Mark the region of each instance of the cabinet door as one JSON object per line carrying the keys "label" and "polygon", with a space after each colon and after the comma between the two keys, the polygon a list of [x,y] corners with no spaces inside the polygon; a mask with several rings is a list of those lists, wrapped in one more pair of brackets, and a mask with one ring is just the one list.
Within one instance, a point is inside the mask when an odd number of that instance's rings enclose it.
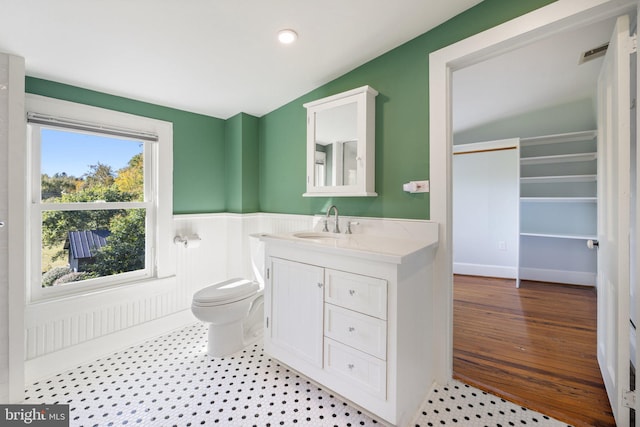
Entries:
{"label": "cabinet door", "polygon": [[270,346],[273,350],[274,356],[293,367],[298,369],[300,360],[318,367],[322,368],[323,336],[323,302],[324,268],[271,257],[270,292],[271,303],[269,333]]}

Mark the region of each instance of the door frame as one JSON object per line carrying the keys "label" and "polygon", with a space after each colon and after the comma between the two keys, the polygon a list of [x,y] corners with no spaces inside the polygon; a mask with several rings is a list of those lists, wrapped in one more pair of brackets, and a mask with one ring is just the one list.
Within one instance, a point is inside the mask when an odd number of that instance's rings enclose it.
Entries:
{"label": "door frame", "polygon": [[635,8],[637,0],[559,0],[551,4],[434,52],[429,55],[429,85],[430,161],[430,219],[439,224],[439,242],[434,261],[434,297],[432,307],[434,314],[434,337],[435,343],[434,366],[435,380],[440,384],[446,384],[453,376],[453,308],[452,203],[452,153],[453,143],[452,120],[452,73],[457,70],[523,46],[551,35],[588,25],[605,19],[626,13]]}
{"label": "door frame", "polygon": [[24,400],[25,380],[25,312],[27,239],[26,234],[27,227],[26,214],[27,203],[26,160],[23,154],[26,143],[25,88],[25,62],[24,58],[9,54],[9,73],[8,138],[7,147],[8,157],[7,184],[8,213],[6,227],[10,248],[8,256],[8,337],[9,403],[19,403]]}

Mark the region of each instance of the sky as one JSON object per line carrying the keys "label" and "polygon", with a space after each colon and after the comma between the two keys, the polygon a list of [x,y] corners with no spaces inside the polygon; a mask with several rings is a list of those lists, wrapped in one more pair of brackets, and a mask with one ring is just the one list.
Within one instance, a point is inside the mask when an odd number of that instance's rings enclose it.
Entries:
{"label": "sky", "polygon": [[43,129],[41,131],[41,173],[51,176],[55,174],[64,172],[69,176],[80,177],[90,171],[90,165],[95,165],[99,162],[111,166],[114,173],[126,166],[128,162],[134,155],[142,152],[142,143],[137,141],[114,138],[61,130]]}

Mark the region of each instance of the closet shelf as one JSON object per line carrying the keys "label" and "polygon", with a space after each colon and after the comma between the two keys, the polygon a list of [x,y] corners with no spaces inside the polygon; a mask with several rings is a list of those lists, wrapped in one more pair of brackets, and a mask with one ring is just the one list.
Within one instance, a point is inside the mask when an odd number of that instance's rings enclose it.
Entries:
{"label": "closet shelf", "polygon": [[546,203],[597,203],[597,197],[520,197],[521,202]]}
{"label": "closet shelf", "polygon": [[558,163],[583,162],[596,160],[597,156],[597,152],[591,152],[587,153],[569,154],[534,157],[525,157],[520,159],[521,165],[551,164]]}
{"label": "closet shelf", "polygon": [[593,174],[588,175],[573,175],[551,176],[545,176],[523,177],[520,178],[520,182],[523,184],[532,184],[555,183],[570,183],[593,182],[597,182],[597,175]]}
{"label": "closet shelf", "polygon": [[595,142],[598,132],[593,130],[526,138],[521,138],[520,164],[519,259],[519,279],[526,278],[564,283],[581,283],[582,279],[576,279],[575,272],[591,277],[594,252],[587,249],[586,241],[597,238],[597,146]]}
{"label": "closet shelf", "polygon": [[597,239],[597,236],[594,234],[571,234],[549,233],[525,232],[520,232],[520,236],[533,237],[551,238],[558,239],[567,239],[584,240]]}
{"label": "closet shelf", "polygon": [[597,130],[593,130],[589,131],[584,131],[550,135],[535,137],[521,138],[520,141],[521,146],[532,146],[558,143],[573,142],[587,142],[596,138],[597,134]]}

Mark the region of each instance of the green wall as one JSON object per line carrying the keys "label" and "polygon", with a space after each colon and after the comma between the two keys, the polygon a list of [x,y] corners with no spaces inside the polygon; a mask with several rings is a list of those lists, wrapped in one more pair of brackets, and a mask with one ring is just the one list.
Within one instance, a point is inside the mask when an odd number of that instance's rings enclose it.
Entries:
{"label": "green wall", "polygon": [[[429,219],[429,194],[410,194],[402,191],[402,184],[411,180],[429,179],[428,72],[428,54],[434,51],[535,9],[553,2],[553,0],[486,0],[475,7],[457,16],[436,28],[280,108],[260,118],[260,211],[267,212],[310,214],[324,212],[329,205],[337,204],[341,214],[366,216]],[[305,188],[306,113],[303,103],[358,87],[368,84],[380,92],[376,100],[376,190],[379,196],[374,198],[302,198]]]}
{"label": "green wall", "polygon": [[[429,53],[554,1],[550,0],[486,0],[430,31],[258,119],[241,113],[226,121],[211,117],[106,94],[32,77],[26,79],[26,92],[149,117],[172,122],[174,127],[174,213],[236,212],[243,213],[260,211],[281,213],[312,214],[324,212],[329,205],[336,203],[342,214],[364,216],[429,219],[429,194],[409,194],[402,191],[402,183],[429,178],[428,71],[428,57]],[[380,92],[376,100],[376,190],[380,196],[373,198],[304,198],[305,187],[306,113],[303,103],[358,87],[368,84]]]}
{"label": "green wall", "polygon": [[133,114],[166,121],[173,123],[174,141],[174,152],[173,205],[174,213],[188,213],[221,212],[226,211],[225,196],[225,120],[151,104],[31,77],[26,77],[26,92]]}
{"label": "green wall", "polygon": [[226,173],[227,181],[226,192],[227,196],[226,204],[228,212],[241,213],[259,212],[259,180],[258,171],[259,167],[258,128],[258,118],[242,113],[230,118],[226,122],[225,142],[226,148]]}

